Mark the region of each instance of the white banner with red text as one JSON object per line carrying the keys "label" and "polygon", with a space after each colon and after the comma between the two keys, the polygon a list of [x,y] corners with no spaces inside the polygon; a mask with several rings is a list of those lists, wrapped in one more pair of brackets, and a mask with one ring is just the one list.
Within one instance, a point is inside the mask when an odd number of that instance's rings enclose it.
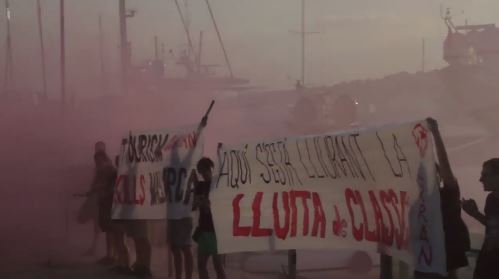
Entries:
{"label": "white banner with red text", "polygon": [[192,126],[176,129],[168,129],[157,131],[148,131],[132,132],[122,139],[118,164],[118,175],[115,187],[112,214],[112,219],[179,219],[191,216],[194,185],[195,167],[203,152],[203,143],[200,126],[192,125]]}
{"label": "white banner with red text", "polygon": [[413,265],[420,271],[445,273],[445,253],[439,191],[436,181],[434,157],[431,136],[425,121],[420,121],[359,131],[311,136],[294,137],[241,144],[237,146],[221,145],[218,151],[219,160],[217,174],[212,184],[211,205],[220,253],[272,250],[303,249],[352,249],[374,251],[393,256]]}

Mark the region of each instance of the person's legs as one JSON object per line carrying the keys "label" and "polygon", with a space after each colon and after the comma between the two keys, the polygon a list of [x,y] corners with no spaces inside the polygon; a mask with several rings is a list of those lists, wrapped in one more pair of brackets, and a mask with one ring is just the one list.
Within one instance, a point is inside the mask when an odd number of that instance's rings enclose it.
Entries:
{"label": "person's legs", "polygon": [[185,263],[184,264],[185,269],[186,279],[191,279],[193,271],[193,259],[191,247],[192,233],[193,226],[191,217],[179,220],[177,228],[177,244],[182,247],[182,251],[184,258]]}
{"label": "person's legs", "polygon": [[132,270],[137,266],[137,262],[139,262],[139,266],[142,257],[139,255],[140,251],[140,240],[138,228],[139,224],[138,225],[139,220],[124,220],[123,223],[123,227],[125,234],[126,235],[132,240],[133,244],[133,249],[129,249],[129,255],[132,260],[133,257],[134,261],[131,266]]}
{"label": "person's legs", "polygon": [[189,245],[188,247],[186,247],[182,248],[182,253],[183,251],[185,269],[186,279],[190,279],[192,278],[193,268],[193,260],[191,248]]}
{"label": "person's legs", "polygon": [[151,257],[152,251],[150,242],[148,238],[146,237],[145,237],[140,240],[141,252],[143,266],[147,268],[148,269],[150,269],[151,263]]}
{"label": "person's legs", "polygon": [[100,264],[106,265],[110,265],[115,263],[115,258],[113,258],[113,251],[112,246],[114,245],[111,234],[110,232],[104,231],[105,235],[106,245],[106,255],[98,260],[97,263]]}
{"label": "person's legs", "polygon": [[218,254],[214,254],[212,260],[213,260],[213,264],[217,275],[217,279],[225,279],[226,277],[224,269],[223,257],[222,256]]}
{"label": "person's legs", "polygon": [[127,229],[128,233],[132,238],[134,242],[136,259],[134,264],[132,266],[132,273],[137,276],[142,277],[150,277],[152,276],[150,268],[151,256],[151,248],[147,232],[147,222],[143,220],[135,220],[127,224]]}
{"label": "person's legs", "polygon": [[117,256],[117,265],[121,267],[128,268],[129,266],[129,262],[128,251],[125,245],[125,241],[124,232],[120,230],[117,230],[114,234],[114,245]]}
{"label": "person's legs", "polygon": [[[185,267],[185,278],[190,279],[192,278],[193,268],[193,261],[191,247],[192,223],[192,218],[184,218],[182,219],[168,220],[167,235],[168,244],[170,244],[173,255],[175,271],[175,277],[180,279],[182,274],[182,268]],[[186,262],[182,263],[182,260]]]}
{"label": "person's legs", "polygon": [[111,233],[110,232],[106,232],[105,234],[106,242],[106,257],[109,258],[113,258],[113,238]]}
{"label": "person's legs", "polygon": [[94,220],[93,221],[93,235],[91,245],[89,249],[84,253],[84,256],[90,256],[94,255],[97,248],[98,241],[98,237],[101,231],[99,227],[98,221],[96,219]]}
{"label": "person's legs", "polygon": [[98,205],[98,221],[101,231],[105,233],[106,249],[106,256],[97,262],[103,264],[110,264],[114,263],[113,252],[113,242],[111,233],[112,231],[111,207],[111,206],[107,200],[99,200]]}
{"label": "person's legs", "polygon": [[182,260],[181,249],[180,249],[176,247],[171,247],[172,249],[173,259],[175,271],[175,278],[178,279],[182,279]]}
{"label": "person's legs", "polygon": [[208,271],[207,269],[207,265],[209,257],[209,254],[198,253],[197,256],[197,266],[199,275],[199,279],[209,279]]}
{"label": "person's legs", "polygon": [[130,274],[131,270],[129,264],[129,257],[127,248],[125,244],[125,235],[124,231],[121,226],[117,224],[113,224],[113,230],[110,234],[112,235],[113,246],[113,250],[116,255],[115,262],[116,264],[111,270],[120,274]]}
{"label": "person's legs", "polygon": [[113,252],[112,254],[113,248],[112,250],[113,242],[112,237],[110,233],[108,232],[104,232],[105,236],[106,248],[106,255],[98,260],[97,263],[105,265],[113,264],[115,261],[115,259],[113,257]]}
{"label": "person's legs", "polygon": [[[167,222],[167,229],[166,227],[167,235],[168,265],[170,270],[169,275],[170,277],[170,273],[174,273],[176,279],[181,279],[182,275],[182,258],[180,246],[178,244],[178,220],[168,219]],[[170,268],[172,262],[173,264],[173,268]]]}
{"label": "person's legs", "polygon": [[[199,235],[197,240],[198,246],[198,260],[201,255],[212,255],[213,263],[218,279],[225,279],[225,273],[224,269],[223,256],[219,255],[217,250],[217,246],[216,237],[214,232],[204,232]],[[205,256],[208,257],[210,256]]]}
{"label": "person's legs", "polygon": [[152,276],[150,268],[151,256],[151,249],[150,244],[148,239],[144,237],[135,237],[134,239],[136,251],[136,260],[133,266],[133,273],[139,276],[144,277],[148,277]]}
{"label": "person's legs", "polygon": [[167,270],[168,278],[174,277],[173,276],[174,271],[173,266],[173,257],[169,243],[166,244],[167,258]]}
{"label": "person's legs", "polygon": [[135,249],[136,253],[136,259],[134,265],[134,269],[139,268],[145,265],[145,262],[144,257],[145,259],[144,252],[143,243],[140,237],[134,236],[133,240],[134,240]]}

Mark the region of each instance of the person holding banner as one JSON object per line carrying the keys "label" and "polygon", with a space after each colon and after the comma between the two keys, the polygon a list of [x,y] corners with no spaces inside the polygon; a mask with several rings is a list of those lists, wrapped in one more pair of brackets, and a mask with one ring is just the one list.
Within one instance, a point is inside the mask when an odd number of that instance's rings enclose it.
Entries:
{"label": "person holding banner", "polygon": [[128,265],[128,253],[124,241],[124,235],[119,224],[111,219],[111,212],[113,195],[117,172],[105,151],[105,144],[100,141],[95,144],[95,150],[94,159],[96,167],[96,171],[93,183],[91,188],[87,193],[77,196],[84,196],[88,199],[96,198],[98,205],[98,223],[100,228],[106,235],[106,256],[97,262],[103,264],[116,264],[111,270],[121,273],[128,273],[130,269]]}
{"label": "person holding banner", "polygon": [[478,257],[474,273],[474,279],[497,279],[499,276],[499,158],[494,158],[484,161],[480,178],[484,191],[490,192],[486,200],[484,213],[480,212],[474,199],[462,199],[462,207],[465,212],[485,226],[485,238]]}
{"label": "person holding banner", "polygon": [[457,279],[457,269],[468,266],[468,261],[465,253],[470,249],[470,239],[468,229],[461,216],[460,195],[460,191],[458,182],[453,173],[450,165],[445,147],[439,129],[437,121],[431,117],[427,119],[428,126],[433,135],[438,161],[436,165],[438,176],[436,180],[438,184],[443,184],[443,187],[439,187],[440,191],[441,208],[445,241],[445,246],[448,276],[444,277],[432,274],[426,274],[415,271],[415,278],[442,278]]}
{"label": "person holding banner", "polygon": [[96,165],[96,173],[92,184],[92,188],[84,195],[89,196],[97,196],[98,202],[98,221],[101,231],[106,234],[106,257],[99,261],[102,263],[114,263],[113,252],[114,248],[112,235],[113,227],[111,216],[112,199],[113,195],[113,189],[116,177],[116,170],[105,152],[96,148],[96,152],[94,156],[94,160]]}
{"label": "person holding banner", "polygon": [[203,181],[196,182],[194,208],[199,208],[199,217],[198,226],[194,232],[193,239],[198,243],[198,250],[197,254],[198,260],[198,270],[200,279],[209,279],[207,267],[207,263],[210,256],[212,256],[213,263],[218,279],[225,279],[226,277],[221,257],[218,253],[217,248],[217,243],[210,205],[209,195],[213,173],[214,164],[212,160],[206,157],[199,160],[196,167],[199,174],[203,177]]}
{"label": "person holding banner", "polygon": [[[119,274],[128,275],[137,275],[135,270],[130,267],[129,256],[129,252],[126,246],[125,242],[127,230],[127,220],[118,220],[114,219],[112,222],[112,237],[113,247],[115,251],[116,264],[111,270]],[[115,156],[115,163],[114,161],[117,170],[119,167],[119,156]],[[140,248],[135,247],[135,251]],[[113,194],[114,196],[114,189]]]}
{"label": "person holding banner", "polygon": [[[182,274],[185,270],[185,278],[191,279],[193,271],[193,257],[191,249],[191,239],[193,224],[191,214],[193,206],[190,196],[192,192],[186,189],[185,194],[187,196],[179,200],[176,199],[182,195],[179,191],[183,191],[174,183],[170,182],[167,174],[164,179],[168,197],[169,195],[167,206],[167,241],[170,247],[173,257],[175,273],[175,279],[182,279]],[[187,156],[181,161],[177,157],[179,155],[174,153],[179,151],[173,147],[172,158],[177,158],[170,162],[173,165],[184,166],[181,168],[190,168],[193,154],[198,141],[189,147],[190,150]],[[203,117],[196,131],[196,135],[200,135],[203,129],[207,124],[207,117],[213,105],[213,100],[207,112]],[[186,181],[196,181],[196,173],[188,169],[189,174]],[[184,264],[184,271],[181,264]]]}
{"label": "person holding banner", "polygon": [[[94,255],[97,247],[99,233],[102,231],[99,225],[98,215],[97,196],[90,196],[86,194],[75,194],[74,197],[84,197],[86,198],[79,210],[77,219],[79,224],[84,224],[89,221],[92,221],[93,227],[93,235],[91,245],[89,249],[83,254],[87,256]],[[106,146],[103,141],[97,141],[94,145],[94,156],[98,151],[106,152]],[[104,264],[108,264],[112,263],[112,259],[107,256],[98,261]],[[95,181],[95,175],[94,178]],[[90,186],[93,187],[93,185]]]}
{"label": "person holding banner", "polygon": [[[140,278],[148,278],[152,277],[152,273],[150,269],[150,265],[152,254],[152,250],[149,238],[148,239],[149,221],[147,220],[114,220],[117,224],[118,228],[117,237],[119,243],[124,245],[125,235],[129,236],[133,240],[135,248],[135,262],[131,267],[127,267],[129,263],[128,258],[128,251],[126,249],[120,255],[121,257],[126,259],[127,268],[118,268],[117,271],[121,273],[133,275]],[[118,154],[115,159],[115,163],[118,169],[120,160],[120,159]]]}

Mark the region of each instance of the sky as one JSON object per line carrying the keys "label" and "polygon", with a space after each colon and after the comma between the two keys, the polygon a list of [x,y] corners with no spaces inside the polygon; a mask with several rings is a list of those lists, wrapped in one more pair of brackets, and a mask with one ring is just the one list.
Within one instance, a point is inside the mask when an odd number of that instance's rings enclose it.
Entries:
{"label": "sky", "polygon": [[[499,2],[494,0],[451,0],[444,1],[424,0],[418,1],[392,0],[361,1],[357,0],[306,0],[306,30],[314,33],[307,36],[306,47],[306,84],[310,86],[331,85],[343,81],[378,78],[401,71],[416,72],[422,69],[422,42],[424,37],[425,47],[425,66],[426,70],[444,67],[445,63],[442,59],[442,43],[447,31],[440,14],[440,8],[450,7],[455,24],[499,23]],[[290,88],[300,76],[301,54],[300,36],[290,31],[300,30],[301,0],[210,0],[219,27],[233,68],[236,76],[250,79],[253,85],[268,88]],[[65,0],[66,19],[68,78],[68,87],[82,95],[92,95],[84,89],[100,77],[98,43],[98,16],[102,15],[107,70],[111,79],[118,68],[118,0]],[[153,38],[156,34],[166,49],[178,54],[187,43],[174,0],[127,0],[127,7],[137,11],[136,16],[128,20],[128,34],[132,44],[132,60],[136,65],[154,56]],[[37,90],[41,88],[40,54],[36,20],[36,0],[11,0],[12,18],[12,39],[14,51],[14,73],[17,87]],[[200,30],[204,32],[203,49],[203,62],[207,64],[219,64],[217,71],[222,75],[227,75],[222,53],[204,0],[178,0],[190,20],[190,28],[194,42],[197,47]],[[59,37],[59,0],[41,0],[43,12],[44,36],[49,74],[49,94],[55,95],[58,89]],[[0,39],[5,37],[5,10],[2,3],[0,10]],[[167,74],[174,76],[180,73],[173,60],[167,59]],[[5,39],[0,40],[0,66],[5,62]]]}

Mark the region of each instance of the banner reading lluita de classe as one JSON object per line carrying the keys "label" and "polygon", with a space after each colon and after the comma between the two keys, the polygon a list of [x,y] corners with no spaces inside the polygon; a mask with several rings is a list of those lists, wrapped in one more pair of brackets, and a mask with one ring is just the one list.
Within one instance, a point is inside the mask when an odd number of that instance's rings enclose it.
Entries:
{"label": "banner reading lluita de classe", "polygon": [[431,135],[424,120],[360,131],[248,142],[233,146],[221,145],[218,151],[218,174],[212,185],[211,204],[220,253],[273,250],[302,249],[354,249],[379,252],[396,257],[416,266],[417,270],[431,272],[445,273],[445,253],[438,187],[435,183],[435,167]]}

